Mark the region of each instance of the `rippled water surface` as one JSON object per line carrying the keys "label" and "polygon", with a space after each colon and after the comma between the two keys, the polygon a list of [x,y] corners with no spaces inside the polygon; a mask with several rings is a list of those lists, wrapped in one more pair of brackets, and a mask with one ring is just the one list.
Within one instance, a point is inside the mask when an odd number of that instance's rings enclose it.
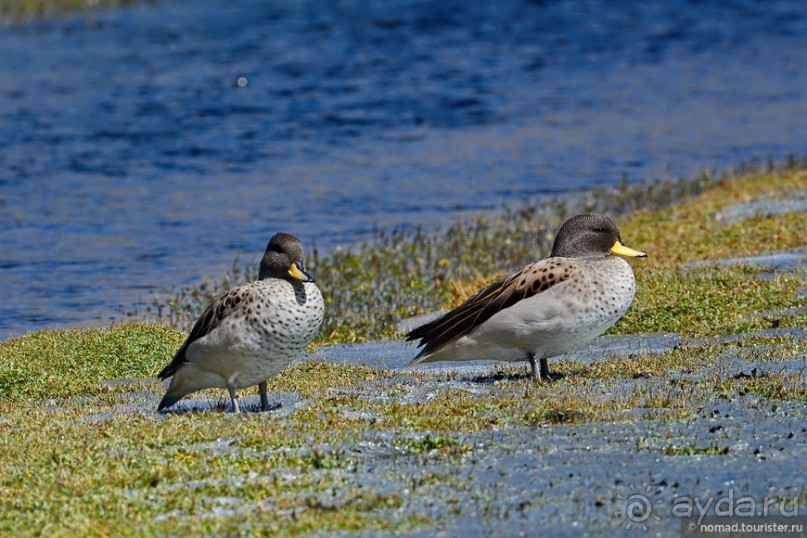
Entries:
{"label": "rippled water surface", "polygon": [[694,173],[706,167],[732,165],[752,158],[807,153],[807,8],[803,2],[615,1],[352,1],[164,0],[154,5],[0,28],[0,271],[4,300],[0,306],[0,338],[32,329],[103,320],[151,293],[218,275],[236,258],[257,259],[272,232],[283,229],[323,248],[364,237],[373,227],[439,225],[451,217],[542,194],[577,190],[594,185]]}

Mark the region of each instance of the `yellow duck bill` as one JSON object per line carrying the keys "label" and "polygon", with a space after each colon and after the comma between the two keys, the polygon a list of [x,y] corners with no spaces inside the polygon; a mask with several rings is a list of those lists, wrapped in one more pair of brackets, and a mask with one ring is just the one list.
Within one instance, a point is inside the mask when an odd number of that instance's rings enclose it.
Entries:
{"label": "yellow duck bill", "polygon": [[315,282],[315,280],[302,266],[299,262],[296,262],[291,264],[288,272],[290,276],[303,282]]}
{"label": "yellow duck bill", "polygon": [[617,240],[614,244],[610,249],[610,252],[615,255],[619,255],[629,257],[647,257],[646,253],[632,249],[624,245],[621,241]]}

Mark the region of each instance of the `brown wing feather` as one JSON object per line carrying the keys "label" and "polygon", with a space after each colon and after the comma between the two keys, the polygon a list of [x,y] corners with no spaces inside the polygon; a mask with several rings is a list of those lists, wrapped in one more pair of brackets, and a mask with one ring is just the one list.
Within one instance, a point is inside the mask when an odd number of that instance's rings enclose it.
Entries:
{"label": "brown wing feather", "polygon": [[241,286],[230,290],[223,294],[204,311],[193,327],[189,336],[173,357],[171,363],[161,370],[157,376],[161,379],[166,379],[174,375],[180,367],[188,362],[185,355],[188,347],[195,341],[205,336],[215,329],[219,324],[243,299],[245,287]]}
{"label": "brown wing feather", "polygon": [[408,341],[418,340],[423,348],[415,359],[428,355],[447,344],[468,334],[476,327],[500,311],[513,305],[519,301],[536,295],[569,278],[574,266],[558,259],[549,258],[529,265],[507,278],[496,282],[483,289],[471,297],[463,304],[434,321],[412,330],[407,336]]}

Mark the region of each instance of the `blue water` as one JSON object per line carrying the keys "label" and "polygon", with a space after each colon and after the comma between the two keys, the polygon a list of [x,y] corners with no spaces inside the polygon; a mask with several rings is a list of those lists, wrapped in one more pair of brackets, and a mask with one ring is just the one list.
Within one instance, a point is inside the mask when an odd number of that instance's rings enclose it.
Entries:
{"label": "blue water", "polygon": [[0,27],[0,286],[0,339],[32,329],[109,320],[125,307],[158,291],[217,276],[236,259],[256,260],[271,234],[281,229],[299,235],[310,250],[315,238],[320,250],[365,237],[375,227],[439,225],[456,216],[544,194],[578,190],[595,185],[691,174],[708,167],[736,165],[749,159],[807,154],[807,5],[802,2],[618,1],[359,1],[165,0],[153,5]]}

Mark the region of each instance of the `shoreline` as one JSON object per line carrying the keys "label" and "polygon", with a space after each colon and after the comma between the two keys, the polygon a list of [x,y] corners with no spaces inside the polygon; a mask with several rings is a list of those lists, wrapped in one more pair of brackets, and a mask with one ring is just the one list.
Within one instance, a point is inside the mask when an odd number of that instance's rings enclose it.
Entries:
{"label": "shoreline", "polygon": [[[807,168],[807,159],[794,157],[782,162],[753,161],[725,170],[705,170],[694,176],[595,188],[567,195],[523,200],[489,212],[454,219],[437,229],[409,231],[393,229],[376,231],[372,238],[349,245],[343,245],[322,253],[306,253],[307,266],[323,284],[326,306],[326,321],[317,343],[358,342],[393,336],[400,320],[429,313],[460,302],[460,295],[469,296],[472,290],[464,288],[508,272],[548,255],[551,249],[552,234],[566,217],[579,212],[600,212],[608,215],[618,223],[638,212],[656,210],[682,203],[687,199],[722,183],[763,173],[776,173]],[[130,319],[137,321],[153,321],[187,331],[198,316],[227,287],[256,278],[256,268],[234,260],[231,270],[215,280],[207,279],[197,285],[181,287],[177,292],[159,292]],[[366,315],[369,308],[380,310],[382,305],[390,305],[380,319]],[[633,242],[631,230],[624,231],[626,241]],[[481,250],[489,253],[480,257],[472,253]],[[407,305],[399,302],[399,296],[407,297]],[[373,326],[383,321],[385,331]],[[454,288],[443,286],[448,281],[454,282]]]}
{"label": "shoreline", "polygon": [[[321,252],[317,249],[305,253],[307,266],[320,278],[333,276],[341,298],[346,288],[359,283],[344,284],[336,280],[346,265],[356,265],[356,258],[367,256],[376,257],[375,250],[394,251],[396,242],[409,243],[416,241],[451,241],[449,237],[462,228],[498,227],[497,234],[519,242],[518,250],[510,249],[504,255],[511,258],[513,270],[518,263],[524,264],[549,254],[551,240],[547,238],[567,214],[577,211],[600,211],[619,221],[643,205],[649,209],[677,203],[684,199],[728,178],[807,167],[807,157],[792,156],[786,160],[756,159],[726,169],[705,169],[692,176],[641,181],[633,183],[624,182],[614,187],[594,187],[579,192],[523,199],[494,209],[456,217],[436,228],[426,229],[410,226],[374,230],[369,236],[349,244],[340,244]],[[83,329],[103,329],[135,322],[152,322],[187,331],[208,304],[229,287],[257,278],[257,262],[260,253],[253,253],[254,263],[245,263],[246,255],[239,255],[230,263],[230,269],[216,277],[205,276],[196,284],[152,291],[134,303],[120,305],[106,313],[93,313],[91,319],[43,328],[25,329],[1,338],[0,342],[15,339],[40,330]],[[458,270],[479,277],[486,271],[491,276],[489,259],[484,268],[474,268],[465,260]],[[529,230],[506,229],[507,225],[526,225],[535,228],[536,237],[532,237]],[[339,304],[342,313],[354,304]],[[447,273],[432,275],[441,280],[451,275]],[[318,275],[321,265],[325,270],[325,275]],[[428,272],[443,273],[427,267]],[[393,333],[387,332],[376,336],[388,336]],[[417,312],[402,317],[414,317]]]}
{"label": "shoreline", "polygon": [[[726,181],[762,173],[774,173],[807,168],[807,157],[792,156],[785,161],[752,160],[727,169],[706,169],[692,176],[627,183],[612,187],[596,187],[576,193],[521,200],[494,210],[458,217],[435,229],[411,231],[411,227],[375,230],[370,237],[345,245],[338,245],[324,252],[306,252],[306,264],[319,278],[339,276],[346,266],[356,270],[357,259],[368,257],[387,257],[391,251],[400,250],[397,244],[421,241],[447,242],[460,229],[482,226],[499,229],[492,233],[507,237],[508,245],[505,253],[511,270],[547,255],[551,249],[551,233],[569,213],[589,211],[602,212],[619,221],[636,212],[657,209],[683,202],[688,197]],[[227,288],[256,279],[257,260],[254,264],[243,263],[244,256],[239,255],[231,262],[231,268],[216,278],[205,277],[197,284],[150,292],[148,297],[128,305],[119,304],[114,315],[95,314],[90,320],[40,329],[30,329],[2,338],[0,342],[17,339],[33,332],[84,329],[107,329],[140,322],[155,323],[187,331],[206,307]],[[488,258],[482,267],[472,267],[466,259],[458,269],[451,269],[462,278],[467,274],[475,281],[496,276]],[[347,338],[344,331],[324,340],[321,333],[318,344],[367,341],[393,335],[395,331],[387,331],[365,338],[355,335],[356,327],[351,326],[352,337]],[[344,301],[343,296],[351,286],[361,287],[355,280],[347,283],[343,282],[323,291],[327,296],[332,289],[338,289],[338,309],[343,315],[348,309],[361,310],[363,306]],[[391,330],[407,319],[430,314],[446,305],[427,302],[411,313],[387,321]],[[452,277],[452,273],[435,268],[426,268],[437,283]],[[456,289],[438,296],[444,301],[458,304],[457,292],[469,294],[468,290]],[[536,237],[530,236],[531,230],[507,229],[508,224],[525,224],[535,229]],[[517,248],[511,248],[513,241],[519,242]],[[449,258],[439,257],[438,263]],[[318,273],[324,267],[324,276]]]}

